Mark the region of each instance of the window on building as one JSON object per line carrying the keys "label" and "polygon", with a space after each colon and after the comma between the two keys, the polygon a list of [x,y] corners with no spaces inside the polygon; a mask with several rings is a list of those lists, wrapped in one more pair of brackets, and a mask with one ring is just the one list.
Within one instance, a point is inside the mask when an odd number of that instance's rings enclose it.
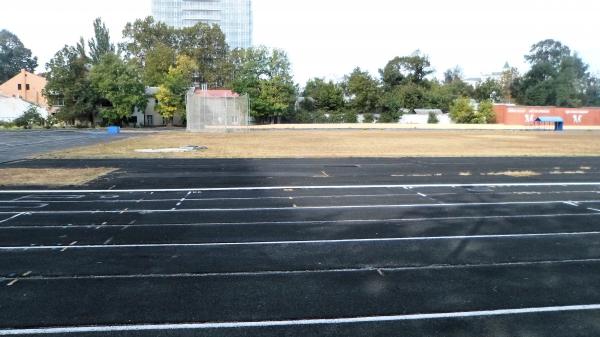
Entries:
{"label": "window on building", "polygon": [[19,91],[22,90],[22,84],[18,84],[17,87]]}
{"label": "window on building", "polygon": [[26,84],[26,90],[30,90],[30,84]]}

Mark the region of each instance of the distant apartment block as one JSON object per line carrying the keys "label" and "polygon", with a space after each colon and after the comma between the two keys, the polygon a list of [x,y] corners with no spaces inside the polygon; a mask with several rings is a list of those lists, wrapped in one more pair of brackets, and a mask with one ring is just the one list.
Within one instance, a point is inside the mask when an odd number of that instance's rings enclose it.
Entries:
{"label": "distant apartment block", "polygon": [[248,48],[252,46],[253,21],[251,0],[152,0],[152,13],[155,19],[177,28],[190,27],[200,22],[219,25],[226,37],[227,42],[231,48]]}
{"label": "distant apartment block", "polygon": [[31,73],[25,70],[21,70],[21,72],[4,83],[0,84],[0,92],[6,96],[18,98],[30,103],[44,108],[48,108],[48,104],[45,97],[43,96],[42,92],[46,85],[47,81],[44,77]]}

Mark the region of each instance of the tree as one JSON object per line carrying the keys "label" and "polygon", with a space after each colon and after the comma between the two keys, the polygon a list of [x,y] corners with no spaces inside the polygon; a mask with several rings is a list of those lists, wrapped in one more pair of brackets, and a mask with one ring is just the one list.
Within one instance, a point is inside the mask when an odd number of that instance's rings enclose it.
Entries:
{"label": "tree", "polygon": [[346,76],[344,85],[347,97],[349,97],[349,106],[358,113],[374,113],[378,112],[380,100],[381,92],[378,81],[367,72],[363,71],[359,68],[355,68],[352,73]]}
{"label": "tree", "polygon": [[174,66],[176,61],[176,51],[173,49],[161,43],[157,43],[154,49],[148,51],[143,69],[143,75],[144,83],[148,86],[154,87],[155,86],[160,86],[165,80],[170,68]]}
{"label": "tree", "polygon": [[289,60],[286,53],[282,50],[257,47],[244,50],[238,50],[233,53],[232,60],[234,78],[232,84],[234,91],[241,94],[248,94],[251,100],[251,115],[259,122],[269,122],[273,123],[289,116],[295,101],[297,89],[293,82]]}
{"label": "tree", "polygon": [[186,56],[180,56],[175,67],[170,67],[169,71],[156,96],[158,103],[157,110],[166,121],[171,125],[174,116],[178,114],[185,115],[185,96],[192,84],[193,73],[197,71],[198,66],[192,59]]}
{"label": "tree", "polygon": [[210,25],[203,23],[198,23],[196,25],[176,31],[178,38],[178,53],[191,57],[199,66],[198,70],[202,77],[202,81],[210,87],[222,87],[231,82],[231,69],[228,56],[229,48],[226,43],[225,36],[218,25]]}
{"label": "tree", "polygon": [[490,78],[480,83],[475,87],[473,98],[479,101],[487,100],[491,99],[496,101],[502,98],[502,93],[503,89],[501,83],[498,81]]}
{"label": "tree", "polygon": [[30,49],[27,49],[18,37],[12,33],[6,30],[0,30],[0,83],[3,83],[18,74],[23,69],[32,72],[38,67],[37,57],[32,57],[32,53]]}
{"label": "tree", "polygon": [[120,46],[125,52],[126,59],[134,59],[143,63],[147,55],[157,46],[165,46],[178,52],[178,39],[176,29],[165,24],[165,23],[155,21],[153,17],[148,17],[144,19],[139,19],[131,23],[127,23],[123,31],[124,42]]}
{"label": "tree", "polygon": [[89,40],[88,44],[90,51],[90,57],[93,64],[99,63],[102,57],[107,54],[116,52],[115,46],[111,43],[110,34],[108,29],[104,23],[102,22],[101,18],[97,18],[93,24],[94,27],[95,37]]}
{"label": "tree", "polygon": [[[148,76],[144,76],[146,80],[156,83],[156,79],[166,75],[170,66],[174,65],[175,55],[185,55],[193,59],[198,65],[198,70],[203,82],[207,83],[209,87],[221,87],[231,84],[233,80],[232,76],[233,72],[228,46],[225,40],[225,36],[218,25],[210,25],[203,23],[199,23],[193,26],[179,29],[170,27],[161,22],[157,22],[151,17],[141,20],[137,20],[133,23],[128,23],[123,32],[125,41],[121,45],[125,52],[126,58],[133,60],[143,68],[151,67],[144,71]],[[169,67],[164,67],[170,61]]]}
{"label": "tree", "polygon": [[500,85],[502,89],[501,92],[502,92],[501,96],[506,103],[512,103],[514,94],[513,95],[514,89],[514,83],[519,80],[520,75],[518,69],[514,67],[512,67],[507,63],[506,63],[503,70],[500,81]]}
{"label": "tree", "polygon": [[456,81],[462,81],[463,77],[464,77],[462,67],[461,69],[458,65],[453,68],[454,69],[449,69],[445,72],[444,73],[444,84],[450,84]]}
{"label": "tree", "polygon": [[47,83],[43,93],[51,105],[58,107],[57,118],[63,121],[72,123],[77,119],[88,120],[91,125],[98,110],[97,105],[100,99],[99,95],[91,85],[89,77],[89,59],[86,54],[84,42],[82,38],[77,46],[66,46],[58,52],[55,55],[49,62],[46,67],[48,71],[46,75]]}
{"label": "tree", "polygon": [[594,88],[590,88],[591,76],[588,71],[588,65],[575,53],[571,53],[570,48],[557,41],[551,40],[545,40],[533,45],[530,54],[524,57],[531,64],[531,68],[523,77],[518,79],[513,86],[518,103],[529,105],[553,105],[567,107],[579,107],[588,101],[587,93]]}
{"label": "tree", "polygon": [[127,118],[133,113],[135,108],[144,109],[147,103],[147,99],[145,95],[145,88],[141,78],[139,70],[132,64],[125,63],[120,57],[114,54],[106,54],[101,59],[99,63],[93,67],[90,76],[92,87],[108,101],[110,106],[101,108],[101,116],[110,123],[120,123]]}
{"label": "tree", "polygon": [[420,51],[416,51],[409,56],[397,57],[389,61],[385,68],[379,71],[383,82],[386,87],[393,87],[408,82],[420,85],[426,85],[425,78],[429,75],[433,73],[429,59],[426,55],[422,55]]}
{"label": "tree", "polygon": [[327,82],[319,78],[315,78],[308,81],[302,94],[305,98],[308,97],[312,98],[316,109],[328,111],[341,111],[344,107],[344,92],[342,86],[332,81]]}
{"label": "tree", "polygon": [[529,54],[525,56],[525,60],[531,64],[541,64],[546,63],[550,65],[555,68],[559,68],[558,67],[564,58],[570,56],[571,52],[569,47],[562,44],[561,42],[549,39],[538,42],[532,46]]}

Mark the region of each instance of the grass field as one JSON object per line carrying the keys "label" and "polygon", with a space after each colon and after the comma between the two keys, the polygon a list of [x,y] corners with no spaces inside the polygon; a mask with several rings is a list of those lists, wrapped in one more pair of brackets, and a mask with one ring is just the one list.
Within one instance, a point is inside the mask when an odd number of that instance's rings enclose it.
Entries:
{"label": "grass field", "polygon": [[114,171],[116,169],[110,168],[96,167],[98,168],[64,169],[51,168],[43,169],[19,168],[4,168],[0,169],[0,186],[34,186],[38,185],[57,186],[65,186],[82,185]]}
{"label": "grass field", "polygon": [[[231,133],[203,133],[169,132],[155,133],[102,144],[65,150],[44,155],[43,158],[295,158],[352,157],[434,157],[447,156],[451,157],[532,156],[593,156],[600,155],[600,131],[575,131],[559,133],[543,131],[436,131],[380,130],[287,130],[283,131],[258,131]],[[188,145],[207,146],[208,150],[189,153],[137,153],[135,150],[179,147]]]}

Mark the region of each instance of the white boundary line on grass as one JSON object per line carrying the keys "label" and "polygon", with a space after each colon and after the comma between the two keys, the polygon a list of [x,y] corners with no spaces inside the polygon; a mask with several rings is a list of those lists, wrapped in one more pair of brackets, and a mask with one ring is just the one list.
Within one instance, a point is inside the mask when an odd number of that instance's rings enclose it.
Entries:
{"label": "white boundary line on grass", "polygon": [[462,183],[454,184],[413,184],[391,185],[343,185],[321,186],[280,186],[258,187],[235,187],[213,188],[190,188],[168,189],[135,189],[91,190],[0,190],[0,194],[7,194],[24,193],[35,194],[46,193],[50,194],[63,193],[109,193],[164,192],[199,192],[222,191],[245,191],[278,190],[307,190],[330,189],[360,189],[383,188],[442,188],[465,187],[534,187],[557,186],[600,186],[600,182],[557,182],[541,183],[488,183],[466,184]]}
{"label": "white boundary line on grass", "polygon": [[100,326],[64,327],[48,328],[10,329],[0,330],[0,336],[38,335],[116,332],[149,331],[188,330],[230,329],[276,327],[349,324],[366,323],[378,323],[408,321],[464,318],[503,316],[544,313],[587,311],[600,310],[600,304],[542,307],[473,311],[442,313],[418,314],[344,318],[316,319],[305,319],[270,321],[228,322],[218,323],[198,323],[176,324],[148,324]]}

